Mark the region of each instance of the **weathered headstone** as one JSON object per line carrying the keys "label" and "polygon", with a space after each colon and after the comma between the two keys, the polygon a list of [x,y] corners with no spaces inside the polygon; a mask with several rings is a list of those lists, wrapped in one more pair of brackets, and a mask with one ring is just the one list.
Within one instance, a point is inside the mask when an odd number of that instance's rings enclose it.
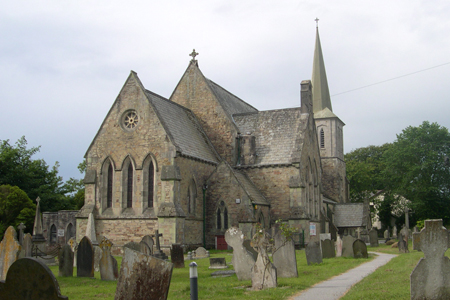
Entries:
{"label": "weathered headstone", "polygon": [[397,239],[398,235],[397,234],[397,228],[395,225],[393,228],[393,232],[392,237],[395,239]]}
{"label": "weathered headstone", "polygon": [[164,259],[164,260],[168,259],[167,255],[162,251],[161,250],[159,238],[164,235],[159,233],[159,230],[155,230],[155,235],[152,235],[152,237],[155,237],[156,245],[156,249],[153,254],[153,256],[160,259]]}
{"label": "weathered headstone", "polygon": [[248,251],[251,253],[254,258],[255,262],[256,261],[258,254],[258,253],[251,245],[251,241],[249,239],[245,239],[243,243],[243,245],[247,250]]}
{"label": "weathered headstone", "polygon": [[235,274],[236,274],[234,270],[218,270],[220,271],[216,271],[212,273],[211,272],[211,277],[229,277]]}
{"label": "weathered headstone", "polygon": [[16,237],[17,235],[15,230],[13,226],[9,226],[6,231],[4,235],[3,239],[0,244],[0,280],[5,280],[7,272],[10,267],[19,257],[20,252],[22,248],[18,242]]}
{"label": "weathered headstone", "polygon": [[32,257],[32,237],[30,233],[26,233],[23,239],[22,246],[22,248],[19,255],[19,258],[30,257]]}
{"label": "weathered headstone", "polygon": [[74,254],[71,249],[72,248],[68,245],[66,244],[60,249],[58,257],[59,265],[59,276],[64,277],[72,277],[73,275],[73,266]]}
{"label": "weathered headstone", "polygon": [[20,223],[18,227],[19,231],[19,244],[22,245],[23,245],[24,231],[25,228],[26,230],[26,226],[22,223]]}
{"label": "weathered headstone", "polygon": [[102,252],[102,256],[99,265],[101,280],[110,281],[118,279],[118,265],[116,260],[111,254],[112,242],[105,237],[103,237],[99,245]]}
{"label": "weathered headstone", "polygon": [[152,252],[150,248],[147,243],[146,243],[142,241],[139,243],[140,247],[140,252],[141,252],[147,255],[152,255]]}
{"label": "weathered headstone", "polygon": [[320,236],[320,240],[322,241],[327,239],[331,240],[331,233],[321,233]]}
{"label": "weathered headstone", "polygon": [[196,257],[194,258],[204,258],[208,257],[207,252],[207,250],[206,249],[202,247],[198,247],[195,252],[196,253]]}
{"label": "weathered headstone", "polygon": [[336,257],[340,257],[342,256],[342,252],[343,242],[339,235],[337,235],[337,239],[335,244],[336,246],[335,245],[336,253]]}
{"label": "weathered headstone", "polygon": [[367,246],[366,245],[363,240],[358,239],[354,241],[353,246],[353,254],[354,258],[368,258]]}
{"label": "weathered headstone", "polygon": [[273,258],[273,263],[277,269],[277,276],[285,278],[294,277],[298,277],[298,273],[296,259],[295,247],[293,239],[287,240],[283,235],[281,230],[276,230],[274,237],[274,246],[272,258]]}
{"label": "weathered headstone", "polygon": [[96,234],[95,225],[95,221],[93,213],[90,213],[88,219],[86,231],[86,235],[90,240],[93,246],[94,245],[98,245]]}
{"label": "weathered headstone", "polygon": [[77,277],[94,277],[94,249],[88,237],[83,237],[78,246],[77,253]]}
{"label": "weathered headstone", "polygon": [[76,241],[75,237],[73,237],[69,239],[68,244],[70,245],[71,249],[74,253],[74,267],[76,267],[77,257],[77,251],[78,245]]}
{"label": "weathered headstone", "polygon": [[409,242],[405,241],[402,231],[399,235],[398,245],[397,243],[397,245],[400,253],[409,253],[408,247],[408,243]]}
{"label": "weathered headstone", "polygon": [[153,249],[154,243],[153,238],[149,235],[147,235],[142,238],[141,242],[143,242],[147,244],[150,250],[150,255],[154,254],[153,253]]}
{"label": "weathered headstone", "polygon": [[22,258],[13,263],[9,269],[6,278],[4,282],[0,281],[0,299],[29,300],[50,300],[69,299],[66,297],[61,295],[59,285],[51,270],[43,263],[33,258]]}
{"label": "weathered headstone", "polygon": [[179,244],[172,244],[171,253],[171,261],[174,265],[175,268],[183,268],[185,267],[184,258],[183,247]]}
{"label": "weathered headstone", "polygon": [[224,258],[210,258],[210,265],[209,269],[225,269],[229,267],[226,264],[226,259]]}
{"label": "weathered headstone", "polygon": [[[141,251],[141,247],[140,243],[134,242],[129,242],[123,246],[125,248],[126,247],[135,251],[139,251],[139,252]],[[125,250],[124,248],[123,251]]]}
{"label": "weathered headstone", "polygon": [[373,228],[369,231],[369,235],[370,245],[372,247],[378,247],[379,243],[378,242],[378,231],[374,228]]}
{"label": "weathered headstone", "polygon": [[277,269],[271,262],[268,255],[267,250],[270,243],[270,236],[267,232],[263,231],[255,234],[252,240],[253,244],[258,252],[258,257],[252,269],[252,290],[258,290],[275,287],[277,286]]}
{"label": "weathered headstone", "polygon": [[138,300],[151,299],[167,299],[172,273],[173,267],[172,263],[132,250],[129,248],[124,248],[124,255],[122,260],[120,272],[115,296],[115,300],[123,300],[128,299]]}
{"label": "weathered headstone", "polygon": [[422,299],[450,299],[450,259],[444,255],[448,248],[449,238],[447,230],[443,226],[442,219],[437,220],[425,220],[425,226],[420,232],[415,234],[414,239],[414,244],[418,246],[424,252],[424,258],[421,258],[410,276],[411,300]]}
{"label": "weathered headstone", "polygon": [[93,245],[94,253],[94,270],[95,272],[99,272],[100,270],[100,261],[103,253],[101,249],[98,245]]}
{"label": "weathered headstone", "polygon": [[348,235],[343,237],[342,256],[343,257],[354,257],[353,248],[353,244],[355,240],[355,238],[351,236]]}
{"label": "weathered headstone", "polygon": [[322,258],[332,258],[336,257],[335,249],[334,245],[334,241],[333,241],[329,239],[324,239],[326,240],[321,241],[322,254]]}
{"label": "weathered headstone", "polygon": [[319,242],[316,242],[310,241],[305,248],[305,252],[308,265],[322,263],[322,253],[321,251]]}
{"label": "weathered headstone", "polygon": [[255,262],[253,255],[243,246],[244,236],[241,230],[235,227],[231,227],[226,231],[225,235],[225,239],[228,245],[233,248],[233,254],[232,263],[236,272],[236,274],[239,280],[250,280],[252,277],[252,267],[254,266]]}

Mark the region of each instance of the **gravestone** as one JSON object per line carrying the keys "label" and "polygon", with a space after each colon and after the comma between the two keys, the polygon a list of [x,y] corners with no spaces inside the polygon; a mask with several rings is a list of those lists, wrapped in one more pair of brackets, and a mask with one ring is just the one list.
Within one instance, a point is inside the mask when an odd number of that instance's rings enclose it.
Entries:
{"label": "gravestone", "polygon": [[251,241],[249,239],[245,239],[243,243],[243,245],[247,250],[248,251],[251,253],[254,258],[255,262],[256,261],[258,254],[258,253],[251,245]]}
{"label": "gravestone", "polygon": [[90,240],[92,245],[98,245],[96,234],[95,225],[95,221],[93,213],[90,213],[88,219],[86,231],[86,235]]}
{"label": "gravestone", "polygon": [[69,239],[68,244],[70,245],[71,249],[74,253],[74,267],[76,267],[77,257],[77,251],[78,245],[76,241],[75,237],[73,237]]}
{"label": "gravestone", "polygon": [[24,235],[24,236],[22,244],[22,248],[19,255],[20,258],[28,257],[32,257],[32,237],[30,233],[28,233]]}
{"label": "gravestone", "polygon": [[151,256],[153,253],[153,249],[154,243],[153,238],[149,235],[147,235],[142,238],[141,242],[143,242],[147,244],[150,250]]}
{"label": "gravestone", "polygon": [[368,258],[367,246],[366,245],[363,240],[358,239],[354,241],[353,246],[353,257],[356,258]]}
{"label": "gravestone", "polygon": [[210,265],[209,269],[225,269],[229,267],[226,264],[226,259],[224,258],[210,258]]}
{"label": "gravestone", "polygon": [[450,299],[450,259],[444,255],[448,248],[449,238],[447,230],[443,226],[442,218],[437,220],[425,220],[425,227],[418,233],[414,234],[415,244],[424,252],[424,257],[420,259],[410,276],[411,300],[422,299]]}
{"label": "gravestone", "polygon": [[12,264],[8,271],[5,282],[0,281],[0,299],[29,300],[50,300],[69,299],[66,297],[61,295],[59,285],[51,270],[43,263],[36,259],[27,257],[18,260]]}
{"label": "gravestone", "polygon": [[395,225],[393,228],[393,232],[392,237],[395,239],[397,239],[398,235],[397,234],[397,228]]}
{"label": "gravestone", "polygon": [[374,228],[373,228],[369,231],[369,235],[370,245],[372,247],[377,247],[379,246],[378,239],[378,231]]}
{"label": "gravestone", "polygon": [[230,277],[235,274],[236,274],[234,270],[220,270],[211,273],[211,277]]}
{"label": "gravestone", "polygon": [[[134,242],[129,242],[122,247],[126,248],[124,247],[131,249],[135,251],[137,251],[141,252],[141,247],[140,243]],[[123,251],[125,250],[124,248]]]}
{"label": "gravestone", "polygon": [[405,242],[407,243],[409,238],[409,232],[410,230],[404,226],[400,232],[402,235]]}
{"label": "gravestone", "polygon": [[327,239],[331,240],[331,233],[321,233],[320,236],[320,240],[322,241]]}
{"label": "gravestone", "polygon": [[150,248],[147,243],[143,242],[142,240],[139,244],[140,248],[140,252],[141,252],[147,255],[152,255],[152,252]]}
{"label": "gravestone", "polygon": [[334,241],[333,241],[329,239],[324,239],[326,240],[321,241],[322,254],[322,258],[332,258],[336,257],[335,249],[334,245]]}
{"label": "gravestone", "polygon": [[93,245],[94,253],[94,270],[95,272],[99,272],[100,270],[100,266],[99,268],[101,258],[102,256],[102,252],[101,248],[97,245]]}
{"label": "gravestone", "polygon": [[241,230],[235,227],[231,227],[226,231],[225,235],[225,239],[228,245],[233,248],[233,254],[232,263],[234,267],[238,280],[251,280],[252,276],[252,268],[255,264],[255,260],[253,256],[243,245],[244,239],[244,235]]}
{"label": "gravestone", "polygon": [[59,276],[64,277],[73,277],[73,266],[74,254],[71,249],[72,248],[68,245],[66,244],[60,249],[58,257],[59,265]]}
{"label": "gravestone", "polygon": [[183,247],[179,244],[172,244],[171,253],[171,261],[173,264],[175,268],[183,268],[185,267],[184,258]]}
{"label": "gravestone", "polygon": [[353,246],[353,244],[356,239],[353,237],[348,235],[343,237],[342,253],[342,257],[354,257]]}
{"label": "gravestone", "polygon": [[105,237],[103,237],[99,245],[102,252],[102,254],[99,265],[101,280],[108,281],[112,281],[117,279],[119,275],[118,272],[118,265],[116,259],[112,256],[111,252],[112,242]]}
{"label": "gravestone", "polygon": [[9,226],[6,231],[4,235],[3,239],[0,244],[0,280],[5,280],[7,272],[10,267],[19,257],[20,251],[21,251],[21,247],[17,240],[16,236],[17,236],[16,232],[13,226]]}
{"label": "gravestone", "polygon": [[205,248],[201,247],[198,247],[195,251],[195,258],[204,258],[209,257],[208,253],[206,252],[208,252]]}
{"label": "gravestone", "polygon": [[343,242],[339,235],[337,235],[337,239],[335,245],[336,253],[336,257],[340,257],[342,256],[342,252]]}
{"label": "gravestone", "polygon": [[23,245],[24,231],[25,228],[26,230],[26,226],[22,223],[20,223],[18,227],[19,231],[19,244],[22,245]]}
{"label": "gravestone", "polygon": [[322,253],[321,251],[319,242],[316,242],[310,241],[306,247],[305,248],[305,252],[308,265],[314,264],[318,264],[322,263]]}
{"label": "gravestone", "polygon": [[272,288],[277,286],[277,269],[271,262],[268,255],[267,250],[270,244],[270,235],[265,231],[255,234],[252,240],[253,244],[258,252],[258,257],[252,269],[252,290],[259,290],[268,288]]}
{"label": "gravestone", "polygon": [[167,299],[172,274],[173,264],[164,260],[159,259],[128,248],[124,248],[124,255],[122,260],[120,272],[115,296],[115,300],[122,300],[131,299],[135,300],[160,299]]}
{"label": "gravestone", "polygon": [[160,235],[159,230],[155,230],[155,235],[152,235],[152,237],[155,237],[156,245],[156,249],[153,254],[154,257],[165,260],[168,259],[167,255],[162,251],[161,250],[160,244],[159,237],[163,236],[163,234],[161,234]]}
{"label": "gravestone", "polygon": [[405,239],[402,232],[399,235],[399,240],[397,245],[399,250],[399,253],[409,253],[408,247],[408,243]]}
{"label": "gravestone", "polygon": [[94,277],[94,249],[88,237],[83,237],[78,246],[77,253],[77,277]]}
{"label": "gravestone", "polygon": [[272,255],[273,263],[277,269],[277,276],[285,278],[294,277],[298,277],[298,273],[296,259],[295,247],[294,242],[292,239],[288,241],[286,239],[283,235],[281,230],[277,229],[274,236],[274,245],[275,249]]}

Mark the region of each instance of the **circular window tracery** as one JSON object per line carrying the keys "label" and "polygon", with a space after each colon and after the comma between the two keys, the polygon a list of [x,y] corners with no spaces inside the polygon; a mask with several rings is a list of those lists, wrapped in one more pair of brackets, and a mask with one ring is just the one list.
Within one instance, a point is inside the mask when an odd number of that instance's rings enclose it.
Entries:
{"label": "circular window tracery", "polygon": [[124,123],[124,127],[127,129],[133,129],[138,125],[139,119],[139,118],[136,112],[135,111],[131,111],[127,113],[126,114],[123,121]]}

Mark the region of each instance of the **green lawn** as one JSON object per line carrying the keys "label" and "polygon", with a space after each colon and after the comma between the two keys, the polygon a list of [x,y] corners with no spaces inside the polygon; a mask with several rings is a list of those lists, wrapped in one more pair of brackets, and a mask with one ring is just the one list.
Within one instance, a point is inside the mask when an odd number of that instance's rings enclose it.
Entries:
{"label": "green lawn", "polygon": [[[268,289],[261,291],[250,291],[251,281],[238,281],[236,276],[221,278],[213,278],[209,275],[214,271],[208,269],[209,265],[209,259],[201,259],[197,260],[199,277],[198,279],[199,289],[199,299],[284,299],[328,278],[338,275],[368,260],[364,259],[354,259],[344,258],[324,259],[323,264],[307,266],[304,249],[296,251],[297,257],[297,265],[299,273],[299,278],[278,278],[278,288]],[[116,286],[117,282],[108,282],[100,280],[100,274],[95,271],[95,278],[83,278],[73,277],[69,278],[57,277],[60,286],[62,294],[69,297],[70,300],[109,299],[114,299]],[[189,299],[190,291],[189,270],[188,265],[190,261],[185,261],[186,268],[180,269],[173,269],[172,279],[169,292],[169,299]],[[211,257],[225,257],[227,262],[231,261],[231,252],[223,251],[211,251]],[[58,273],[58,266],[50,267],[56,277]],[[121,258],[116,256],[120,267]],[[74,273],[76,277],[76,269]]]}

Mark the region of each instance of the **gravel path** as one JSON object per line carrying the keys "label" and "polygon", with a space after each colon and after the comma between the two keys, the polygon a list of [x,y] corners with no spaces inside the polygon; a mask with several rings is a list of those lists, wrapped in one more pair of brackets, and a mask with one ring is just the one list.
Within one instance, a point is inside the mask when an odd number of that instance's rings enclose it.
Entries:
{"label": "gravel path", "polygon": [[374,252],[377,256],[371,261],[358,266],[342,274],[321,282],[302,292],[290,298],[292,300],[311,300],[315,299],[326,300],[336,300],[342,297],[353,285],[357,283],[365,277],[373,272],[378,268],[389,262],[396,255]]}

